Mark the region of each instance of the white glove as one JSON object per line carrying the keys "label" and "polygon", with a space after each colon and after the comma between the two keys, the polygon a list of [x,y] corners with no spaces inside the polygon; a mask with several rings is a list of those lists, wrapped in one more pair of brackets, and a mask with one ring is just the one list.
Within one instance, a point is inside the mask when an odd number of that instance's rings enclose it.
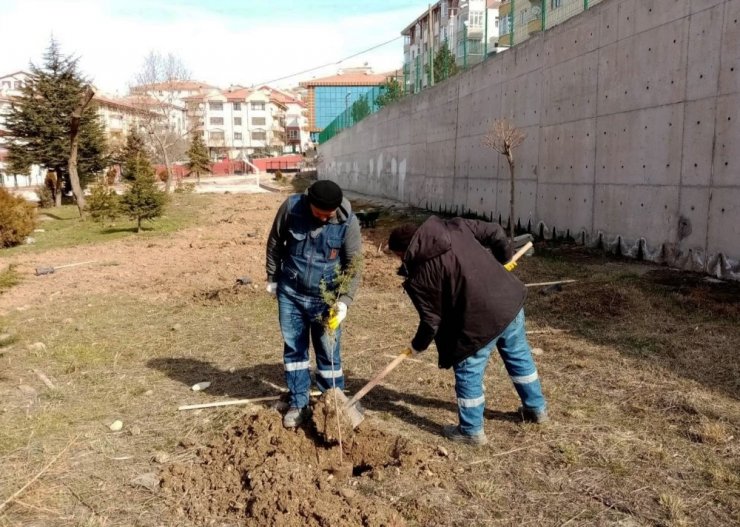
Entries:
{"label": "white glove", "polygon": [[272,296],[276,296],[277,287],[277,283],[275,282],[269,282],[266,287],[266,291]]}
{"label": "white glove", "polygon": [[332,315],[329,320],[329,328],[335,331],[346,317],[348,308],[346,304],[342,302],[337,302],[332,311]]}

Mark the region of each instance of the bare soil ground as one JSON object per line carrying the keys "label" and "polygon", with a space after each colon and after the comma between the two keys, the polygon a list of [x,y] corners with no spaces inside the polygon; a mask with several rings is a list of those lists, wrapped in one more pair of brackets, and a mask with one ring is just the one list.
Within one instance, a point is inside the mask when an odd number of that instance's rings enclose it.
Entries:
{"label": "bare soil ground", "polygon": [[[577,278],[559,291],[531,290],[526,305],[528,329],[553,420],[545,427],[524,423],[515,411],[519,403],[499,359],[490,363],[486,380],[488,446],[478,449],[449,443],[438,434],[442,425],[456,421],[452,372],[437,369],[434,349],[404,363],[364,398],[366,421],[340,445],[326,443],[310,424],[291,432],[281,427],[280,401],[180,412],[178,405],[282,394],[281,346],[275,301],[264,292],[264,245],[274,214],[286,194],[243,194],[204,199],[196,226],[158,237],[130,237],[103,243],[0,257],[16,265],[22,281],[0,296],[0,526],[319,525],[455,526],[472,525],[734,525],[740,523],[740,286],[639,263],[609,259],[573,246],[538,244],[537,255],[522,262],[516,271],[524,282]],[[378,249],[392,227],[402,221],[421,221],[423,213],[357,200],[356,207],[385,207],[376,227],[363,229],[365,266],[361,291],[344,324],[343,356],[349,394],[354,393],[401,351],[415,330],[416,313],[400,287],[396,261]],[[35,267],[88,260],[99,262],[35,277]],[[192,384],[211,381],[206,391],[191,392]],[[237,277],[250,277],[252,284],[234,285]],[[108,428],[117,419],[123,423],[120,432]]]}

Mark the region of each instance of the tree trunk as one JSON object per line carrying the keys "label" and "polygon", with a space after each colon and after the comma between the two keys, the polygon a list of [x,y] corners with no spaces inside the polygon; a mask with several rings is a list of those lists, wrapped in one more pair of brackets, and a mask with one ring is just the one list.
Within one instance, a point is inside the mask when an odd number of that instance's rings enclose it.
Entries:
{"label": "tree trunk", "polygon": [[141,222],[142,220],[140,216],[138,217],[137,218],[137,233],[140,233],[141,231]]}
{"label": "tree trunk", "polygon": [[168,157],[167,149],[162,144],[162,149],[163,157],[167,174],[167,177],[165,185],[165,192],[169,194],[172,190],[172,172],[170,166],[169,155]]}
{"label": "tree trunk", "polygon": [[63,190],[62,188],[63,182],[62,178],[58,176],[59,172],[60,171],[56,170],[54,172],[53,187],[52,191],[56,208],[62,206],[62,198]]}
{"label": "tree trunk", "polygon": [[80,217],[82,217],[85,209],[85,198],[81,186],[77,168],[77,160],[79,141],[79,129],[82,113],[94,96],[94,90],[87,84],[82,92],[77,106],[72,114],[71,121],[71,141],[70,156],[68,162],[68,168],[71,186],[76,200]]}
{"label": "tree trunk", "polygon": [[510,172],[510,230],[509,235],[511,240],[513,240],[515,233],[515,167],[513,155],[512,153],[508,153],[507,156]]}

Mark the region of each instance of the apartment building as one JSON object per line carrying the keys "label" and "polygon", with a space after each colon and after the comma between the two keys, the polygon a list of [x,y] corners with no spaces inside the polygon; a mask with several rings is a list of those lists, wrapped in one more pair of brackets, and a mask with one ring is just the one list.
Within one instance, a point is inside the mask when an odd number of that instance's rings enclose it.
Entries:
{"label": "apartment building", "polygon": [[269,89],[251,89],[240,87],[234,87],[228,90],[211,92],[187,97],[185,101],[189,118],[194,121],[193,132],[201,134],[208,148],[212,160],[237,159],[245,159],[254,155],[268,155],[274,153],[282,153],[285,147],[286,117],[287,106],[277,98],[272,97]]}
{"label": "apartment building", "polygon": [[136,104],[129,99],[96,93],[93,100],[97,107],[97,111],[107,139],[108,143],[111,148],[115,148],[125,144],[126,136],[131,128],[140,129],[145,118],[158,118],[157,114],[147,112],[147,110],[142,108],[141,104]]}
{"label": "apartment building", "polygon": [[22,95],[22,90],[30,74],[24,71],[17,71],[0,77],[0,185],[8,187],[21,187],[36,186],[43,183],[45,172],[37,165],[33,165],[28,174],[10,174],[7,169],[7,131],[5,127],[5,117],[10,110],[13,99]]}
{"label": "apartment building", "polygon": [[130,91],[129,101],[140,108],[155,112],[166,118],[171,131],[186,138],[195,127],[195,123],[201,116],[189,109],[186,101],[192,97],[197,97],[210,93],[218,93],[220,89],[207,83],[191,80],[176,80],[167,82],[146,84],[132,87]]}
{"label": "apartment building", "polygon": [[318,143],[318,134],[341,114],[351,108],[352,104],[361,98],[371,95],[371,105],[379,93],[380,88],[392,74],[374,74],[368,66],[354,68],[347,68],[339,71],[337,75],[301,82],[300,86],[308,90],[306,103],[308,107],[308,127],[310,134],[310,140],[314,143]]}
{"label": "apartment building", "polygon": [[561,23],[599,3],[604,0],[502,0],[500,8],[501,25],[500,38],[501,45],[508,46],[515,45],[526,40],[532,35]]}
{"label": "apartment building", "polygon": [[433,84],[439,73],[433,74],[433,61],[442,46],[446,45],[455,58],[456,65],[462,69],[480,62],[489,54],[500,51],[502,47],[499,41],[499,11],[500,1],[486,0],[441,0],[424,12],[401,32],[404,37],[404,73],[406,93],[415,93]]}
{"label": "apartment building", "polygon": [[259,89],[269,91],[271,98],[285,106],[285,143],[284,153],[295,153],[304,152],[310,146],[310,138],[308,130],[308,110],[306,104],[294,94],[288,91],[274,88],[267,86],[263,86]]}

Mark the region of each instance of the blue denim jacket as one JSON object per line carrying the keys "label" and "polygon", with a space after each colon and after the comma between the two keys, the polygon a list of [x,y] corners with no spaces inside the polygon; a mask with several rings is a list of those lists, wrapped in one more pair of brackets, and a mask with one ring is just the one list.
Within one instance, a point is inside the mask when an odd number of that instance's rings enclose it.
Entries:
{"label": "blue denim jacket", "polygon": [[289,198],[288,223],[288,234],[284,250],[279,280],[284,280],[297,291],[305,294],[320,295],[320,285],[323,280],[328,288],[332,288],[337,272],[341,268],[340,255],[349,222],[335,223],[322,223],[312,215],[308,201],[304,195],[294,195]]}

